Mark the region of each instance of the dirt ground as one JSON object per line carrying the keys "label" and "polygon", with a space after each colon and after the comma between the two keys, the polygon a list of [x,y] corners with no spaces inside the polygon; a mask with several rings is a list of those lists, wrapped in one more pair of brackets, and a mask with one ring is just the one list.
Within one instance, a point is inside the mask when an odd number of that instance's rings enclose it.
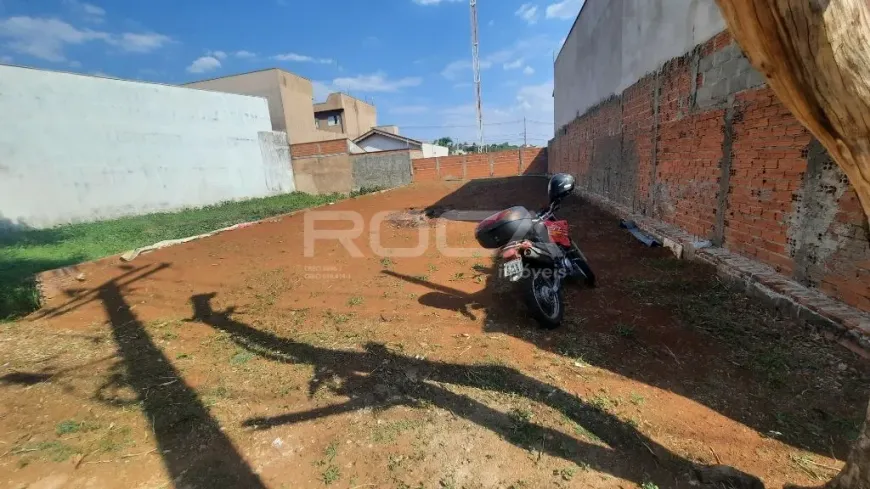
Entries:
{"label": "dirt ground", "polygon": [[[125,265],[114,259],[83,266],[84,275],[30,318],[0,328],[0,486],[17,488],[300,487],[376,488],[691,487],[693,464],[725,464],[761,478],[770,487],[819,484],[840,467],[867,403],[870,367],[852,353],[769,311],[719,282],[709,266],[673,259],[666,250],[645,248],[624,231],[613,216],[575,200],[562,211],[600,280],[597,289],[569,285],[565,325],[556,331],[539,330],[525,312],[517,292],[494,277],[491,256],[474,243],[473,223],[437,217],[445,210],[496,210],[516,204],[539,208],[546,199],[545,181],[532,177],[418,185],[342,202],[324,210],[360,212],[365,222],[380,211],[390,218],[379,230],[383,246],[414,247],[420,230],[428,231],[429,245],[419,257],[374,254],[367,235],[353,241],[363,256],[353,258],[337,241],[316,241],[314,257],[304,257],[303,214],[151,253]],[[449,245],[474,248],[469,257],[444,256],[435,245],[438,223],[445,225]],[[351,221],[318,223],[317,228],[348,229]]]}

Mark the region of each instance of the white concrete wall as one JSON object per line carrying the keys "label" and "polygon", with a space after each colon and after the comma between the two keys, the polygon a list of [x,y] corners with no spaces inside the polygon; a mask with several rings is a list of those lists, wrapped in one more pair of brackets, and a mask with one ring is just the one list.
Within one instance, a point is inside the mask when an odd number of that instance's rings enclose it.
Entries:
{"label": "white concrete wall", "polygon": [[656,70],[669,60],[682,55],[726,28],[714,0],[587,0],[555,62],[555,86],[554,95],[555,125],[557,129],[565,125],[595,105],[613,95],[620,93],[645,75]]}
{"label": "white concrete wall", "polygon": [[358,143],[358,145],[368,152],[393,150],[404,149],[419,149],[418,145],[415,145],[379,134],[375,134]]}
{"label": "white concrete wall", "polygon": [[422,146],[423,158],[438,157],[449,156],[449,148],[443,146],[435,145],[427,143],[423,143]]}
{"label": "white concrete wall", "polygon": [[269,171],[264,163],[258,133],[272,131],[268,108],[262,98],[5,66],[0,66],[0,222],[38,227],[206,205],[228,200],[263,196],[289,189],[285,177],[276,176],[275,155]]}

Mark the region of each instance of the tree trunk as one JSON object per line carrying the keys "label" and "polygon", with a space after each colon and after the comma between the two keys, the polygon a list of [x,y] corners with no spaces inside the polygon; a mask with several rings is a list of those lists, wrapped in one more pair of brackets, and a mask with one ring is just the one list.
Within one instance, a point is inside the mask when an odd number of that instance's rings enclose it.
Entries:
{"label": "tree trunk", "polygon": [[831,489],[870,489],[870,406],[868,406],[867,414],[858,439],[852,449],[846,464],[842,471],[826,486]]}
{"label": "tree trunk", "polygon": [[870,6],[866,0],[717,0],[729,30],[751,62],[767,79],[769,85],[787,108],[825,147],[831,156],[843,170],[857,193],[865,214],[870,220]]}
{"label": "tree trunk", "polygon": [[[787,108],[825,147],[831,156],[843,170],[856,191],[866,216],[870,221],[870,0],[717,0],[729,30],[751,62],[767,79],[769,85]],[[832,489],[870,489],[870,405],[858,439],[842,472],[826,486]]]}

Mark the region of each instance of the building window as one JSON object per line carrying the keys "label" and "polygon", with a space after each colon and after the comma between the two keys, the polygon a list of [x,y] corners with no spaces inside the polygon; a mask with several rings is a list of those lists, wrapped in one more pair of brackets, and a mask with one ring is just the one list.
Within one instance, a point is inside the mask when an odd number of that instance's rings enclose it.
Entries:
{"label": "building window", "polygon": [[340,124],[340,116],[338,115],[331,115],[333,116],[329,116],[327,120],[328,126],[335,126]]}

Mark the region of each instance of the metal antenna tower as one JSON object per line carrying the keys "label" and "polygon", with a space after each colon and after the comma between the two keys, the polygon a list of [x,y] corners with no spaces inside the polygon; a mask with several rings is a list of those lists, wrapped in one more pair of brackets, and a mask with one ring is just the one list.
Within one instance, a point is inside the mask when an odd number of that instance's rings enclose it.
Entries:
{"label": "metal antenna tower", "polygon": [[481,92],[480,64],[479,55],[478,26],[477,11],[477,0],[470,0],[472,41],[472,57],[476,103],[476,109],[478,129],[478,142],[479,146],[478,151],[482,153],[484,146],[483,119],[482,109]]}

